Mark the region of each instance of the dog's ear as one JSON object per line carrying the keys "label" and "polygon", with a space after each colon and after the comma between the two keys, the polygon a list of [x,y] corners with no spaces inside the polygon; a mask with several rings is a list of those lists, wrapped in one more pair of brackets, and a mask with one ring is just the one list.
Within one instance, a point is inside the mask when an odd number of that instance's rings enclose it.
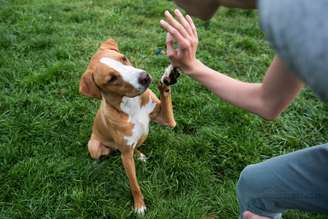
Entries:
{"label": "dog's ear", "polygon": [[96,85],[95,80],[94,82],[93,72],[88,69],[82,76],[81,80],[80,81],[80,85],[79,90],[81,94],[86,96],[93,97],[100,99],[102,98],[101,95],[99,88]]}
{"label": "dog's ear", "polygon": [[116,41],[111,38],[102,43],[100,48],[103,49],[114,50],[118,52],[119,52],[118,45],[116,42]]}

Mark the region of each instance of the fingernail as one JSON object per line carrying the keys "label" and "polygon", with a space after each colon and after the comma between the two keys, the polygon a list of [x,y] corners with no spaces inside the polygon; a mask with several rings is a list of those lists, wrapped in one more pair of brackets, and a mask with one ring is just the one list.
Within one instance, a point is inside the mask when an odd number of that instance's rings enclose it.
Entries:
{"label": "fingernail", "polygon": [[175,9],[175,13],[181,13],[179,9]]}
{"label": "fingernail", "polygon": [[161,19],[160,22],[160,24],[163,24],[164,20]]}
{"label": "fingernail", "polygon": [[171,15],[170,14],[169,11],[166,10],[164,14],[167,16]]}

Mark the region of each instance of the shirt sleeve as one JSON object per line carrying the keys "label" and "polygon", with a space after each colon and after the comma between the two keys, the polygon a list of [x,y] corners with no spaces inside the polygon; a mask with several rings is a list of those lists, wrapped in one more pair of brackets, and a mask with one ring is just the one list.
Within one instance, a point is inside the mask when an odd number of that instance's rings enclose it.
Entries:
{"label": "shirt sleeve", "polygon": [[291,70],[302,80],[313,89],[316,94],[324,101],[328,101],[328,12],[328,0],[317,0],[313,1],[305,0],[258,0],[258,6],[261,22],[261,26],[267,39],[280,57],[286,62]]}

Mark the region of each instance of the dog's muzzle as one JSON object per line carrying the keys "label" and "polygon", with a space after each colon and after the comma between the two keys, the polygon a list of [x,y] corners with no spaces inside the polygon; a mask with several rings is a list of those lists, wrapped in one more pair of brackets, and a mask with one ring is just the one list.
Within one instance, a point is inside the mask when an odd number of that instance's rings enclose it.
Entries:
{"label": "dog's muzzle", "polygon": [[152,80],[150,76],[150,75],[145,72],[142,72],[142,74],[141,72],[138,80],[139,84],[145,87],[148,87],[150,84]]}

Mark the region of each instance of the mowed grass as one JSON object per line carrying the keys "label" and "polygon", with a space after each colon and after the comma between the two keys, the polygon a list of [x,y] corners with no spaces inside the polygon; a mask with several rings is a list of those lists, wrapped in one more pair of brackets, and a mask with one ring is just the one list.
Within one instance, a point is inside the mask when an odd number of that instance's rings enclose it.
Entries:
{"label": "mowed grass", "polygon": [[[164,10],[176,8],[172,2],[161,0],[99,0],[95,1],[33,0],[0,0],[0,196],[0,218],[135,218],[132,199],[127,178],[122,167],[119,152],[102,161],[89,160],[86,147],[95,113],[99,105],[99,101],[82,96],[78,92],[79,79],[100,43],[110,37],[118,41],[121,50],[137,67],[146,69],[157,81],[169,62],[164,54],[157,54],[159,49],[164,49],[165,35],[159,26]],[[182,76],[173,90],[174,107],[177,126],[174,130],[152,124],[148,140],[141,148],[148,158],[146,164],[137,161],[137,174],[148,209],[144,218],[199,218],[214,215],[221,219],[237,218],[239,213],[235,190],[235,184],[241,171],[246,165],[303,148],[327,142],[328,138],[328,119],[327,106],[323,104],[308,90],[304,91],[281,117],[273,122],[266,122],[256,116],[223,102],[197,83],[186,76]],[[198,57],[213,68],[246,81],[260,81],[273,56],[273,52],[260,30],[256,12],[222,9],[209,24],[196,19],[200,40]],[[291,211],[284,218],[320,219],[328,216]],[[158,94],[154,83],[151,88]]]}

